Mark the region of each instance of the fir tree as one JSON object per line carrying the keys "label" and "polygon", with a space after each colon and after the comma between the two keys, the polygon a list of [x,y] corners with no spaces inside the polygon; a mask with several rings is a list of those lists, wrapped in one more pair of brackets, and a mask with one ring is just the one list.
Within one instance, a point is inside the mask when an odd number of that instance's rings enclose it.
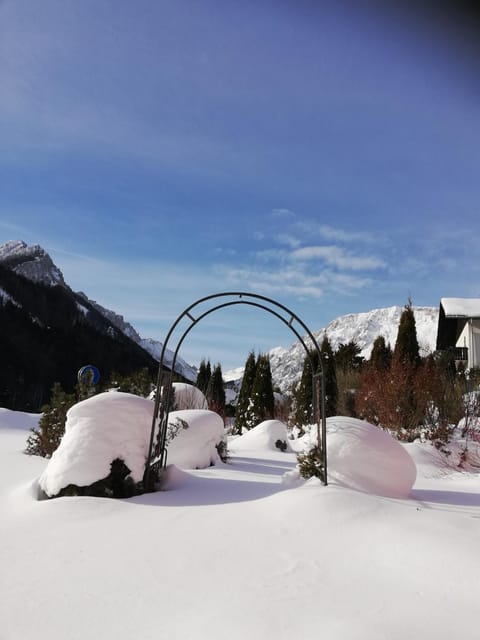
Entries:
{"label": "fir tree", "polygon": [[374,341],[370,358],[369,364],[375,371],[385,371],[390,368],[392,357],[392,351],[389,345],[386,344],[383,336],[378,336]]}
{"label": "fir tree", "polygon": [[363,364],[363,359],[360,355],[361,349],[355,341],[351,341],[347,343],[340,343],[334,355],[336,367],[341,369],[343,373],[359,368]]}
{"label": "fir tree", "polygon": [[214,368],[208,384],[206,395],[209,409],[217,413],[225,419],[225,396],[224,383],[220,364],[217,364]]}
{"label": "fir tree", "polygon": [[66,415],[68,410],[76,403],[76,399],[74,395],[65,393],[60,384],[56,383],[53,385],[50,403],[42,407],[42,416],[40,419],[38,429],[32,429],[32,434],[28,437],[25,453],[32,455],[39,455],[45,457],[50,457],[57,448],[65,431]]}
{"label": "fir tree", "polygon": [[320,348],[323,368],[323,372],[325,379],[325,411],[326,417],[337,415],[337,384],[334,354],[332,348],[327,336],[325,335]]}
{"label": "fir tree", "polygon": [[114,388],[118,391],[129,393],[143,397],[148,397],[155,386],[153,382],[152,376],[147,368],[143,368],[131,374],[124,375],[114,372],[110,377],[108,385],[110,388]]}
{"label": "fir tree", "polygon": [[315,419],[313,413],[313,389],[312,364],[317,373],[319,370],[319,359],[318,352],[315,350],[309,353],[304,360],[301,379],[295,393],[295,408],[293,420],[296,425],[302,427],[306,425],[314,423]]}
{"label": "fir tree", "polygon": [[196,383],[197,388],[201,390],[204,395],[206,394],[208,386],[210,381],[211,375],[211,368],[210,361],[206,362],[205,359],[202,359],[197,376]]}
{"label": "fir tree", "polygon": [[420,362],[419,347],[416,330],[416,324],[411,299],[405,306],[400,319],[398,333],[393,355],[395,359],[404,364],[410,364],[414,366],[418,366]]}
{"label": "fir tree", "polygon": [[264,354],[260,354],[257,359],[255,377],[252,387],[250,402],[247,412],[247,424],[252,427],[268,419],[273,419],[274,415],[274,398],[270,362],[268,355]]}
{"label": "fir tree", "polygon": [[252,351],[248,356],[245,365],[244,372],[240,389],[236,406],[234,433],[241,434],[243,428],[251,428],[246,422],[247,418],[246,414],[249,407],[253,384],[255,378],[256,368],[256,361],[254,352]]}

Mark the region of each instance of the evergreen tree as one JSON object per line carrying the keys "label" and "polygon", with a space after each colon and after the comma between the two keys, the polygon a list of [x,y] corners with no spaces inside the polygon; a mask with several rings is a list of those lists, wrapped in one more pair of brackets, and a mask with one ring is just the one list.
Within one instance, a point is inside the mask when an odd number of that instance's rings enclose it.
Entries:
{"label": "evergreen tree", "polygon": [[245,365],[244,372],[236,406],[235,421],[235,427],[234,432],[237,434],[241,434],[243,428],[250,428],[247,424],[246,420],[247,418],[246,414],[249,407],[253,384],[255,378],[256,368],[256,361],[254,352],[252,351],[248,356]]}
{"label": "evergreen tree", "polygon": [[384,337],[380,335],[374,341],[370,358],[369,364],[375,371],[385,371],[390,368],[392,357],[392,352],[390,345],[386,345]]}
{"label": "evergreen tree", "polygon": [[320,348],[323,367],[323,372],[325,379],[325,412],[327,417],[337,415],[337,384],[334,355],[333,350],[326,334],[325,335]]}
{"label": "evergreen tree", "polygon": [[211,368],[210,361],[206,362],[205,359],[202,359],[197,376],[196,383],[197,388],[201,390],[204,395],[206,394],[208,386],[210,381],[211,375]]}
{"label": "evergreen tree", "polygon": [[340,343],[335,353],[335,365],[345,373],[352,370],[357,369],[362,365],[364,359],[360,356],[361,350],[356,341],[351,341],[347,343]]}
{"label": "evergreen tree", "polygon": [[225,396],[224,383],[220,364],[217,364],[214,368],[208,384],[206,395],[209,409],[217,413],[225,419]]}
{"label": "evergreen tree", "polygon": [[364,358],[360,356],[361,350],[358,344],[353,340],[347,343],[340,343],[334,355],[335,359],[336,371],[337,400],[336,413],[339,415],[356,417],[355,406],[355,401],[356,391],[359,385],[360,377],[364,362]]}
{"label": "evergreen tree", "polygon": [[315,418],[313,414],[313,389],[312,364],[317,373],[319,369],[319,358],[317,350],[312,350],[304,360],[302,374],[300,381],[295,393],[295,409],[293,419],[296,425],[302,427],[315,422]]}
{"label": "evergreen tree", "polygon": [[123,375],[115,372],[111,374],[107,387],[116,389],[118,391],[129,393],[143,397],[148,397],[155,386],[153,382],[152,376],[147,368],[143,368],[131,374]]}
{"label": "evergreen tree", "polygon": [[265,354],[259,354],[256,365],[255,377],[253,382],[250,402],[247,411],[247,422],[250,428],[268,419],[273,419],[274,415],[274,398],[272,380],[269,356]]}
{"label": "evergreen tree", "polygon": [[42,407],[42,416],[40,419],[38,429],[32,429],[32,434],[28,437],[25,453],[32,455],[39,455],[45,457],[50,457],[57,448],[65,431],[66,415],[68,410],[76,403],[76,399],[74,395],[65,393],[58,382],[53,385],[50,403]]}
{"label": "evergreen tree", "polygon": [[420,362],[419,347],[416,330],[416,324],[411,299],[405,306],[400,319],[398,333],[393,355],[395,359],[404,364],[410,364],[418,367]]}

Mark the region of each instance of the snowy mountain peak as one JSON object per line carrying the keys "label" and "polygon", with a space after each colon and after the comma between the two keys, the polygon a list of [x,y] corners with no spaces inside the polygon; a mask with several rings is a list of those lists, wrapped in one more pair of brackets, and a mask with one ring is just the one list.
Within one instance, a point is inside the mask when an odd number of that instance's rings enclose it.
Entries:
{"label": "snowy mountain peak", "polygon": [[[47,252],[39,245],[28,245],[22,240],[13,240],[0,245],[0,264],[34,282],[54,286],[59,285],[65,288],[69,289],[59,268],[55,265]],[[142,338],[131,324],[126,321],[124,317],[92,300],[83,292],[78,292],[74,294],[77,298],[78,308],[85,314],[89,314],[89,308],[92,307],[125,335],[135,342],[154,358],[159,360],[163,344],[155,340]],[[190,381],[196,380],[197,370],[181,358],[176,358],[175,371]],[[170,366],[173,360],[173,352],[167,349],[165,355],[165,365]],[[5,299],[6,293],[0,290],[0,300]],[[82,305],[83,301],[88,302],[86,306]]]}
{"label": "snowy mountain peak", "polygon": [[48,253],[39,245],[28,246],[24,241],[18,240],[13,240],[0,245],[0,263],[17,273],[35,282],[45,284],[49,286],[67,286],[64,280],[63,275],[59,268],[55,265]]}
{"label": "snowy mountain peak", "polygon": [[[341,343],[345,344],[354,341],[361,349],[361,356],[368,359],[375,339],[381,335],[393,348],[396,341],[400,319],[403,309],[400,305],[359,313],[344,315],[333,320],[325,327],[312,334],[320,345],[326,333],[334,351]],[[288,348],[282,347],[275,347],[269,352],[273,383],[284,393],[289,393],[301,377],[305,355],[304,347],[297,341]],[[432,307],[413,307],[416,323],[417,336],[422,356],[435,350],[438,319],[438,308]],[[237,369],[231,372],[227,372],[228,379],[234,379],[235,374],[239,379],[243,373],[243,369]],[[310,344],[307,338],[306,345]]]}

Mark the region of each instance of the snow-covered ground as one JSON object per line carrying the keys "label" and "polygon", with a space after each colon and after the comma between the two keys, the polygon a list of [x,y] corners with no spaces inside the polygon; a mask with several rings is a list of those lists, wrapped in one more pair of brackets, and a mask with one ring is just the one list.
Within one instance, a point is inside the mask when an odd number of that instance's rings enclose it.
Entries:
{"label": "snow-covered ground", "polygon": [[[0,640],[181,639],[255,640],[266,639],[391,640],[411,638],[476,640],[479,636],[478,599],[480,592],[480,476],[445,468],[440,454],[428,445],[413,444],[404,446],[416,463],[416,481],[410,496],[395,500],[378,494],[376,481],[369,475],[370,491],[351,488],[346,478],[333,474],[328,488],[316,480],[294,481],[295,453],[278,451],[261,428],[256,439],[231,441],[229,463],[194,471],[170,467],[165,491],[124,500],[84,497],[36,501],[36,483],[49,461],[22,454],[28,432],[38,417],[0,409]],[[365,451],[351,463],[358,472],[368,462]],[[363,444],[371,437],[366,431]]]}

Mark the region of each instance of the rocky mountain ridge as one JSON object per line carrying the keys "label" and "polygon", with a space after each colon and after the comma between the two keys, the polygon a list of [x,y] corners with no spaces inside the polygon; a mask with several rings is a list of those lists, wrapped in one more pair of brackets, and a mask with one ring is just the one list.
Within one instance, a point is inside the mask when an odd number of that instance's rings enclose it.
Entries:
{"label": "rocky mountain ridge", "polygon": [[[326,333],[334,350],[342,343],[356,342],[360,348],[362,357],[369,358],[374,340],[381,334],[393,348],[396,340],[400,318],[403,308],[399,305],[360,313],[344,315],[333,320],[325,327],[312,333],[320,345]],[[301,376],[305,354],[304,348],[298,341],[287,348],[280,346],[269,351],[273,383],[284,393],[290,393]],[[438,308],[432,307],[414,307],[417,335],[422,355],[435,351],[436,336],[438,321]],[[225,377],[230,380],[234,380],[242,376],[243,368],[238,368],[230,372],[226,372]],[[307,346],[309,340],[305,339]]]}
{"label": "rocky mountain ridge", "polygon": [[[0,245],[0,264],[35,283],[40,283],[49,286],[60,286],[70,291],[76,297],[79,310],[88,315],[92,307],[117,329],[140,346],[155,359],[159,360],[162,348],[161,342],[148,338],[142,338],[131,324],[125,321],[124,317],[92,300],[84,292],[73,292],[65,281],[62,272],[55,264],[47,252],[39,245],[28,245],[22,240],[13,240]],[[177,373],[189,380],[196,380],[197,370],[181,358],[177,358],[175,369]],[[169,368],[173,360],[173,353],[167,349],[164,364]]]}

